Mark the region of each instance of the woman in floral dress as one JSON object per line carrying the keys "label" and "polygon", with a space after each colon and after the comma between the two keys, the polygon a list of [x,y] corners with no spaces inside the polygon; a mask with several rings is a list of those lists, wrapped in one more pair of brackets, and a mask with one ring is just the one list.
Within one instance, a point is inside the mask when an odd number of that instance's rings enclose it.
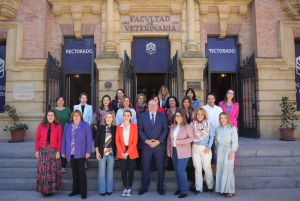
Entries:
{"label": "woman in floral dress", "polygon": [[61,162],[60,157],[62,137],[62,129],[56,114],[54,110],[49,110],[45,115],[43,120],[38,127],[36,135],[35,144],[35,155],[38,160],[37,174],[37,178],[35,191],[41,193],[45,197],[53,196],[55,191],[62,187],[63,182],[61,172]]}

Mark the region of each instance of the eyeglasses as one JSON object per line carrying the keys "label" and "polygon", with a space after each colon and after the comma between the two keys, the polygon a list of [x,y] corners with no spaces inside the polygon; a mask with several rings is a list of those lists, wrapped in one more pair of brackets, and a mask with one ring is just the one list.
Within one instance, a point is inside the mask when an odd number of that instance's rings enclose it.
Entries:
{"label": "eyeglasses", "polygon": [[145,98],[138,98],[140,100]]}
{"label": "eyeglasses", "polygon": [[156,107],[158,105],[147,105],[150,107]]}
{"label": "eyeglasses", "polygon": [[228,92],[226,93],[229,95],[234,95],[234,93]]}

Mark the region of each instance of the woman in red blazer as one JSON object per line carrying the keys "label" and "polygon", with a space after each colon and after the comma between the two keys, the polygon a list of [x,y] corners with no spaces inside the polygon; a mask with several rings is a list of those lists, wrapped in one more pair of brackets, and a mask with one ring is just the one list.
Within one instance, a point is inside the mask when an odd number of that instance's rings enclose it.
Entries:
{"label": "woman in red blazer", "polygon": [[[233,126],[236,127],[237,132],[238,131],[237,120],[239,113],[239,103],[236,102],[235,98],[235,94],[234,90],[230,89],[228,89],[225,96],[224,101],[222,101],[219,103],[219,107],[221,107],[223,111],[229,114],[230,120]],[[234,160],[234,167],[235,169],[236,160]]]}
{"label": "woman in red blazer", "polygon": [[43,119],[42,123],[39,124],[36,135],[35,144],[35,155],[38,160],[37,175],[36,187],[35,191],[41,193],[44,197],[53,196],[55,191],[62,187],[61,165],[60,154],[61,150],[62,134],[62,129],[56,114],[55,110],[49,110],[45,115]]}
{"label": "woman in red blazer", "polygon": [[[122,172],[122,178],[124,189],[122,195],[123,196],[131,196],[132,192],[131,188],[133,183],[134,175],[135,159],[139,157],[137,148],[138,138],[138,129],[137,125],[132,124],[131,121],[132,115],[130,110],[125,110],[123,114],[123,118],[124,122],[121,124],[117,126],[116,137],[115,142],[116,140],[117,152],[117,158],[119,158],[121,168]],[[129,174],[129,182],[127,182],[127,171]]]}

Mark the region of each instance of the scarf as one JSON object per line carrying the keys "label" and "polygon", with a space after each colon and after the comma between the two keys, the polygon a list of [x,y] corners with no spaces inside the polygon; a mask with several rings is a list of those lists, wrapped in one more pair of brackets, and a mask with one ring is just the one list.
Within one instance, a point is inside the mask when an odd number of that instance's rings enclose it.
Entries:
{"label": "scarf", "polygon": [[209,135],[209,129],[210,127],[209,122],[204,119],[201,123],[196,120],[193,121],[192,125],[194,136],[194,141],[199,141],[203,139],[208,135]]}
{"label": "scarf", "polygon": [[137,112],[140,114],[144,112],[144,107],[146,106],[144,102],[141,106],[137,103],[136,104],[136,110],[140,112]]}

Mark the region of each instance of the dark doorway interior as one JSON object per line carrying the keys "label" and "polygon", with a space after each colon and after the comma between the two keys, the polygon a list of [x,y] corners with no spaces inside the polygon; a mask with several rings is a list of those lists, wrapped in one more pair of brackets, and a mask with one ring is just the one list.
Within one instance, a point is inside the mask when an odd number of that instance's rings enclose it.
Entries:
{"label": "dark doorway interior", "polygon": [[162,85],[166,85],[166,74],[162,73],[156,73],[152,74],[148,73],[146,74],[138,74],[136,75],[137,81],[137,94],[142,93],[146,94],[147,102],[152,96],[157,95],[158,95],[159,90]]}
{"label": "dark doorway interior", "polygon": [[66,100],[66,106],[73,110],[73,106],[78,104],[80,103],[78,99],[79,99],[79,95],[84,92],[88,94],[88,99],[87,104],[91,105],[91,75],[89,74],[67,74],[66,77],[65,81],[67,82],[65,83],[66,89],[65,93],[66,92],[65,96]]}
{"label": "dark doorway interior", "polygon": [[[218,105],[220,101],[223,101],[225,96],[226,91],[231,88],[232,89],[237,93],[236,86],[236,74],[234,73],[211,73],[211,92],[215,93],[217,97],[215,104]],[[236,93],[236,101],[238,97]]]}

